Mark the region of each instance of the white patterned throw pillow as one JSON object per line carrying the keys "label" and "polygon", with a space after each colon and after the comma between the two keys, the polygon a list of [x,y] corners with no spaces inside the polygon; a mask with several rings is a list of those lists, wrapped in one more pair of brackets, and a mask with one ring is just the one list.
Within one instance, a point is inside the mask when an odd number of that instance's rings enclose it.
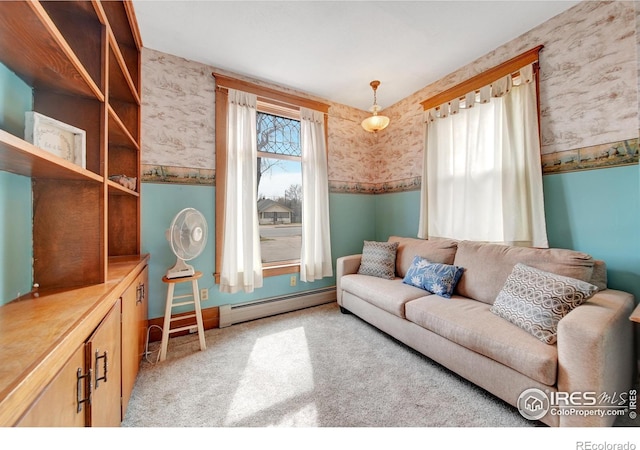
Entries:
{"label": "white patterned throw pillow", "polygon": [[388,279],[395,279],[395,266],[397,249],[399,244],[398,242],[378,242],[365,240],[364,242],[360,266],[357,274],[368,275]]}
{"label": "white patterned throw pillow", "polygon": [[518,326],[547,344],[554,344],[557,340],[557,330],[558,322],[572,310],[586,301],[596,293],[598,288],[592,284],[579,280],[547,272],[518,263],[514,267],[491,308],[492,312]]}

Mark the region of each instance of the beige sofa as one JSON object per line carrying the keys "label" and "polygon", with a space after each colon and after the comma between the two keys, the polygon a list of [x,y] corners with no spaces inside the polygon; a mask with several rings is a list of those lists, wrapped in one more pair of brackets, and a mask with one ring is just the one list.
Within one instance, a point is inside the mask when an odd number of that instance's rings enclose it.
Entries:
{"label": "beige sofa", "polygon": [[[606,288],[606,266],[585,253],[561,249],[536,249],[466,241],[413,239],[391,236],[388,241],[399,242],[396,258],[396,278],[392,280],[357,273],[361,262],[361,255],[344,256],[337,260],[337,300],[343,312],[350,312],[517,408],[520,394],[533,387],[548,393],[605,393],[612,395],[627,392],[632,387],[633,367],[633,348],[632,325],[629,319],[634,303],[632,294]],[[543,342],[524,330],[490,311],[491,306],[517,262],[546,271],[590,282],[598,287],[598,292],[585,303],[572,310],[558,324],[557,342],[551,345]],[[422,256],[432,262],[461,266],[465,269],[450,300],[401,282],[416,255]],[[549,411],[540,421],[550,426],[611,426],[616,416],[578,415],[563,415]],[[591,394],[576,399],[589,403]]]}

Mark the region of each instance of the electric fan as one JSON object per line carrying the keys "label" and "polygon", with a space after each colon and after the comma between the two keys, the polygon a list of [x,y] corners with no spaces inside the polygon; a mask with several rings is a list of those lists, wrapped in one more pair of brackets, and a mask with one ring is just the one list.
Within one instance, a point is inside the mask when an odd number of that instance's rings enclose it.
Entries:
{"label": "electric fan", "polygon": [[207,240],[207,222],[203,215],[197,210],[193,208],[185,208],[177,214],[173,219],[170,227],[166,232],[166,236],[173,252],[177,258],[175,265],[167,270],[166,277],[170,279],[191,276],[195,274],[194,268],[185,262],[193,259],[200,255],[204,248]]}

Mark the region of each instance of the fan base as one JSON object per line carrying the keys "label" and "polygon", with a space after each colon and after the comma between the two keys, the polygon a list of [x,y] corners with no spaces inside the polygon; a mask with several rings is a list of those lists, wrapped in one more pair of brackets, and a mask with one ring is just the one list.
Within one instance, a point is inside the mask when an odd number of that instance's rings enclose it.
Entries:
{"label": "fan base", "polygon": [[189,268],[191,269],[187,269],[178,271],[167,271],[166,276],[169,279],[188,277],[192,276],[195,274],[195,270],[193,268]]}
{"label": "fan base", "polygon": [[193,266],[185,263],[183,259],[178,258],[175,265],[167,270],[166,277],[170,279],[194,276],[195,272]]}

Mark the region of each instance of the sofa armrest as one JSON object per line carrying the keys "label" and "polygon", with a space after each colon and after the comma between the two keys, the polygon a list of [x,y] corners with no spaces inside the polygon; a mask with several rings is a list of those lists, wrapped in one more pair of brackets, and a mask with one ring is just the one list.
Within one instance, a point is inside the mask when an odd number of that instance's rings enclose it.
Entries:
{"label": "sofa armrest", "polygon": [[[572,311],[559,322],[557,346],[558,350],[558,378],[557,387],[559,392],[588,392],[605,393],[612,396],[628,391],[632,386],[634,355],[633,327],[629,319],[634,303],[634,295],[616,290],[608,289],[598,293],[587,302]],[[560,417],[560,426],[611,426],[615,420],[616,416],[590,416],[569,415]]]}
{"label": "sofa armrest", "polygon": [[337,258],[336,267],[336,277],[337,299],[338,304],[342,305],[341,277],[345,275],[357,273],[360,265],[361,259],[362,254],[353,255],[345,256]]}

